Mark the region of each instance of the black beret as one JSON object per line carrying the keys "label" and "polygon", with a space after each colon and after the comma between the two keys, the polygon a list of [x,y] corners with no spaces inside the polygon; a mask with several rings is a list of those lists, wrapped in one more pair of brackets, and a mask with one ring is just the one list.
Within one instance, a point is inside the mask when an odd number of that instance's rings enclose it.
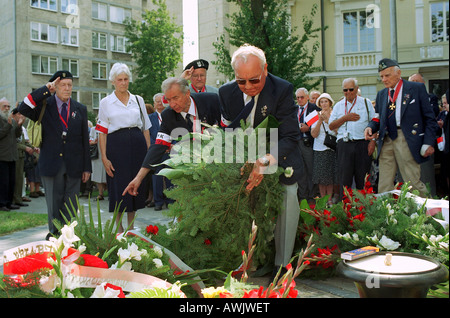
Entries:
{"label": "black beret", "polygon": [[202,59],[198,59],[191,62],[187,65],[186,66],[184,70],[187,70],[191,68],[192,67],[194,67],[194,69],[202,68],[206,68],[204,69],[208,70],[209,64],[206,60]]}
{"label": "black beret", "polygon": [[385,58],[379,61],[378,72],[379,70],[379,72],[390,67],[397,66],[399,66],[397,62],[397,61],[391,59]]}
{"label": "black beret", "polygon": [[51,82],[55,81],[59,76],[61,80],[64,79],[73,79],[73,78],[72,74],[68,71],[64,70],[59,70],[61,71],[57,71],[50,79],[49,82]]}

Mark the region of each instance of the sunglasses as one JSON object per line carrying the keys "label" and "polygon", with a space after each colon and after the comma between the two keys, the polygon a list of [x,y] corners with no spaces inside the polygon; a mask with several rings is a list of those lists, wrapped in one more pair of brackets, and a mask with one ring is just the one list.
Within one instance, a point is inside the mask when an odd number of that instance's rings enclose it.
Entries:
{"label": "sunglasses", "polygon": [[236,78],[235,80],[238,85],[245,85],[247,81],[251,84],[256,84],[260,83],[261,79],[263,74],[261,74],[259,78],[247,79],[249,80],[242,79],[238,79]]}
{"label": "sunglasses", "polygon": [[355,88],[347,88],[349,89],[345,88],[344,87],[343,92],[347,92],[348,91],[353,92]]}

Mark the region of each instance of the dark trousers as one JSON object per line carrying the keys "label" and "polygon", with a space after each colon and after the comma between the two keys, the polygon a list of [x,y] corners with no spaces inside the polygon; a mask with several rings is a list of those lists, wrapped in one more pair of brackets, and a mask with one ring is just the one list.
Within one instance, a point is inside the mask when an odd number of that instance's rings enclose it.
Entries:
{"label": "dark trousers", "polygon": [[10,207],[12,203],[14,191],[15,183],[15,161],[0,161],[0,207]]}
{"label": "dark trousers", "polygon": [[351,188],[354,182],[357,189],[363,189],[366,175],[370,172],[372,159],[368,154],[368,147],[369,141],[361,140],[345,142],[341,139],[337,143],[338,160],[337,171],[340,190],[339,194],[341,200],[343,196],[343,187]]}
{"label": "dark trousers", "polygon": [[172,187],[173,186],[169,179],[163,176],[162,176],[154,174],[152,176],[153,194],[155,206],[161,206],[165,204],[169,204],[174,202],[170,199],[165,197],[164,192],[163,192],[165,188],[168,189]]}
{"label": "dark trousers", "polygon": [[[72,214],[78,209],[76,199],[76,197],[79,193],[81,180],[81,176],[78,178],[74,178],[67,175],[65,164],[63,164],[56,176],[49,177],[47,176],[41,176],[42,182],[45,189],[45,197],[47,205],[48,215],[48,220],[49,232],[55,234],[59,231],[53,222],[54,219],[58,220],[63,226],[66,223],[62,215],[70,221],[70,217],[69,210]],[[67,203],[68,209],[65,207]]]}

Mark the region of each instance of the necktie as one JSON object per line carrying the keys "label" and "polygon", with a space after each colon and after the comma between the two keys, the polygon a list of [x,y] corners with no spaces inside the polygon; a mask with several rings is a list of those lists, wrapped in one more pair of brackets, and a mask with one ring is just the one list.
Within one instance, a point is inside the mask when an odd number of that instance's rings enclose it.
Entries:
{"label": "necktie", "polygon": [[303,117],[304,117],[303,114],[304,107],[302,106],[300,106],[300,109],[299,122],[302,123],[304,122]]}
{"label": "necktie", "polygon": [[188,112],[185,117],[185,120],[187,124],[188,128],[188,129],[191,133],[193,131],[193,127],[191,119],[191,116]]}
{"label": "necktie", "polygon": [[[65,103],[62,104],[61,112],[61,116],[63,120],[67,125],[67,104]],[[65,124],[63,123],[62,122],[63,130],[66,131],[67,131],[67,128]]]}
{"label": "necktie", "polygon": [[251,99],[245,106],[241,112],[230,125],[227,126],[230,128],[234,128],[241,127],[240,122],[241,118],[242,119],[245,121],[251,112],[254,106],[255,102],[255,98],[254,95]]}
{"label": "necktie", "polygon": [[[388,107],[387,116],[388,116],[387,121],[387,129],[389,137],[394,141],[397,137],[397,128],[395,112],[395,107],[391,107],[391,103],[388,103]],[[393,88],[392,90],[391,88],[390,93],[391,98],[393,98],[394,92]]]}

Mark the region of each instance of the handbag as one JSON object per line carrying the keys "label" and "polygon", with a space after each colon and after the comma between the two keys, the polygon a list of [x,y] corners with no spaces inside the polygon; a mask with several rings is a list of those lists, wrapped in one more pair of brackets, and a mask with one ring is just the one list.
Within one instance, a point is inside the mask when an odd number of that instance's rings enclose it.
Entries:
{"label": "handbag", "polygon": [[92,160],[97,159],[98,159],[99,155],[98,148],[98,144],[93,144],[89,146],[90,153],[90,157]]}
{"label": "handbag", "polygon": [[333,150],[336,150],[337,144],[337,137],[329,133],[326,129],[323,123],[322,124],[325,131],[325,134],[324,145]]}
{"label": "handbag", "polygon": [[29,123],[27,127],[27,132],[29,137],[29,141],[32,146],[36,148],[40,148],[42,141],[42,127],[41,122],[46,106],[46,100],[43,101],[43,106],[39,115],[39,119],[35,122],[33,121],[29,121]]}

